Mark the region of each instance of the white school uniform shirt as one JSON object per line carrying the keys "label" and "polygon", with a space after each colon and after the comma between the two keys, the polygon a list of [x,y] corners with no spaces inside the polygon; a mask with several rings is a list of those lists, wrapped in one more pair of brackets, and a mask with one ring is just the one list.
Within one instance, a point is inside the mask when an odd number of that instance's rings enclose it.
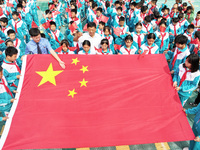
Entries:
{"label": "white school uniform shirt", "polygon": [[104,38],[107,39],[109,41],[109,45],[112,44],[113,40],[113,36],[111,35],[110,34],[107,38],[104,34],[103,40]]}
{"label": "white school uniform shirt", "polygon": [[187,31],[182,35],[185,35],[191,43],[192,39],[193,41],[193,38],[194,32],[193,32],[190,34],[189,35]]}
{"label": "white school uniform shirt", "polygon": [[[60,32],[61,31],[57,30],[53,33],[54,32],[50,30],[50,32],[52,36],[53,39],[56,40],[55,36],[58,38],[59,41],[59,39]],[[55,35],[54,34],[55,32]]]}
{"label": "white school uniform shirt", "polygon": [[142,53],[146,51],[147,51],[146,54],[146,55],[152,53],[150,54],[158,54],[159,52],[159,48],[154,42],[151,47],[153,47],[151,50],[151,52],[150,51],[148,47],[148,46],[147,42],[143,44],[140,48],[141,51],[142,49]]}
{"label": "white school uniform shirt", "polygon": [[18,58],[20,54],[20,50],[21,40],[17,38],[14,42],[13,40],[13,44],[14,46],[18,51],[17,58]]}
{"label": "white school uniform shirt", "polygon": [[[181,53],[177,55],[177,59],[175,60],[182,60],[189,55],[190,55],[190,52],[188,48],[186,46],[187,49],[183,52],[181,52]],[[174,55],[173,59],[175,57],[178,51],[178,49],[176,46],[174,53],[173,57]]]}
{"label": "white school uniform shirt", "polygon": [[120,49],[120,53],[124,55],[127,55],[136,54],[137,50],[135,46],[132,45],[130,49],[127,49],[126,46],[121,47]]}
{"label": "white school uniform shirt", "polygon": [[[192,22],[195,26],[200,26],[200,19],[196,20],[195,18]],[[195,31],[198,31],[200,30],[200,29],[200,28],[195,28]],[[198,29],[199,29],[199,30],[198,30]]]}
{"label": "white school uniform shirt", "polygon": [[[72,51],[68,50],[67,53],[68,54],[76,54]],[[65,52],[61,51],[57,54],[67,54]]]}
{"label": "white school uniform shirt", "polygon": [[95,33],[94,37],[92,37],[88,34],[90,33],[84,33],[79,39],[78,44],[79,42],[79,48],[82,48],[82,44],[85,40],[89,40],[91,45],[91,49],[90,47],[91,53],[95,53],[95,51],[96,51],[94,47],[99,48],[100,48],[100,45],[102,38],[98,33]]}
{"label": "white school uniform shirt", "polygon": [[84,50],[80,50],[78,53],[78,54],[85,55],[95,55],[96,53],[96,49],[93,53],[91,50],[91,48],[87,54],[86,53]]}
{"label": "white school uniform shirt", "polygon": [[[152,27],[152,24],[150,23],[147,24],[145,28],[145,26],[143,22],[142,24],[142,31],[145,31],[143,32],[148,33]],[[147,28],[146,29],[146,27],[147,27]]]}
{"label": "white school uniform shirt", "polygon": [[7,31],[11,29],[13,29],[9,26],[6,28],[2,27],[2,31],[5,35],[8,39]]}
{"label": "white school uniform shirt", "polygon": [[108,48],[106,52],[101,51],[101,52],[96,51],[96,54],[101,55],[112,55],[113,54],[111,50],[109,49]]}
{"label": "white school uniform shirt", "polygon": [[[162,41],[162,39],[161,32],[160,31],[156,31],[155,33],[160,40]],[[163,34],[167,33],[166,34],[164,37],[163,42],[167,40],[169,37],[169,33],[168,32],[162,33]]]}

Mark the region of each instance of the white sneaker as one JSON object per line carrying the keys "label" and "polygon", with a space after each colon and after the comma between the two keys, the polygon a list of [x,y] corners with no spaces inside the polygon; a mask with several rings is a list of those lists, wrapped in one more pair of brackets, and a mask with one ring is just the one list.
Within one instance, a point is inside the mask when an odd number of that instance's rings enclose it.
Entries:
{"label": "white sneaker", "polygon": [[185,147],[185,148],[182,149],[184,150],[189,150],[189,147]]}

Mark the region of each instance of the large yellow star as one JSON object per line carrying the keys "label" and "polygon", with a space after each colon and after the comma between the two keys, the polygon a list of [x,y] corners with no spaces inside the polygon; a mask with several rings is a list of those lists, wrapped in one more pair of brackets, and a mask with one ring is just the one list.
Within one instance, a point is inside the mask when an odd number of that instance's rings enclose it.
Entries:
{"label": "large yellow star", "polygon": [[74,64],[77,65],[77,63],[81,61],[78,60],[78,58],[74,59],[71,60],[74,61],[70,64]]}
{"label": "large yellow star", "polygon": [[63,72],[63,70],[55,71],[53,71],[53,68],[52,63],[51,63],[46,71],[36,71],[36,73],[43,77],[38,86],[38,87],[43,84],[49,81],[51,83],[56,86],[55,76],[56,76],[62,72]]}
{"label": "large yellow star", "polygon": [[75,89],[71,90],[73,91],[68,90],[69,92],[68,96],[72,96],[72,99],[76,93],[77,94],[77,92],[75,92]]}
{"label": "large yellow star", "polygon": [[84,74],[87,70],[88,71],[87,67],[88,69],[88,66],[82,66],[82,69],[79,70],[83,71]]}
{"label": "large yellow star", "polygon": [[84,86],[87,87],[86,83],[89,81],[85,81],[84,77],[82,81],[79,81],[80,84],[81,82],[81,86],[80,87]]}

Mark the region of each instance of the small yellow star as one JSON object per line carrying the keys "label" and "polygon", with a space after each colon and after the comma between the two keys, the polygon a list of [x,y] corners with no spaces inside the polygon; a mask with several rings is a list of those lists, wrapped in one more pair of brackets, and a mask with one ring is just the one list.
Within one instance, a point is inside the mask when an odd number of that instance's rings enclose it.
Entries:
{"label": "small yellow star", "polygon": [[79,70],[83,71],[84,74],[87,70],[88,71],[87,67],[88,69],[88,66],[82,66],[82,69]]}
{"label": "small yellow star", "polygon": [[79,81],[80,84],[81,82],[81,86],[80,87],[84,86],[87,87],[86,83],[89,81],[85,81],[84,77],[82,81]]}
{"label": "small yellow star", "polygon": [[56,86],[55,76],[56,76],[62,72],[63,72],[63,70],[55,71],[53,69],[52,63],[51,63],[46,71],[36,71],[36,73],[40,75],[41,77],[42,75],[42,79],[39,84],[38,87],[43,84],[49,81],[51,83]]}
{"label": "small yellow star", "polygon": [[75,92],[75,89],[71,90],[73,91],[68,90],[69,92],[68,96],[72,96],[72,99],[76,93],[77,94],[77,92]]}
{"label": "small yellow star", "polygon": [[70,64],[74,64],[77,65],[77,63],[81,61],[78,60],[78,58],[74,59],[71,59],[74,61]]}

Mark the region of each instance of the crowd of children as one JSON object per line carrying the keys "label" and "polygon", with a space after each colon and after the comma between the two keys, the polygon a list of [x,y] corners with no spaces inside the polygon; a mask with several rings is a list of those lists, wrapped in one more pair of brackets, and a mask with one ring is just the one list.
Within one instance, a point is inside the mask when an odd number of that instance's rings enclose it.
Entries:
{"label": "crowd of children", "polygon": [[[178,92],[181,102],[183,106],[192,93],[198,86],[200,78],[199,66],[200,46],[200,10],[194,15],[194,7],[191,1],[183,2],[180,0],[176,0],[171,9],[167,5],[167,0],[159,6],[157,6],[157,0],[65,0],[50,0],[48,3],[48,9],[42,14],[43,18],[39,21],[37,11],[39,8],[36,4],[36,0],[0,0],[0,63],[2,67],[0,67],[0,110],[5,117],[1,117],[0,120],[6,120],[14,99],[18,84],[23,56],[26,54],[45,54],[50,53],[58,60],[61,65],[64,65],[57,54],[77,54],[88,55],[92,54],[101,55],[136,55],[163,54],[168,62],[173,81],[173,86]],[[48,50],[40,48],[40,43],[47,44]],[[65,29],[65,32],[61,32],[61,30]],[[188,113],[193,112],[184,110]],[[44,31],[41,34],[39,30]]]}

